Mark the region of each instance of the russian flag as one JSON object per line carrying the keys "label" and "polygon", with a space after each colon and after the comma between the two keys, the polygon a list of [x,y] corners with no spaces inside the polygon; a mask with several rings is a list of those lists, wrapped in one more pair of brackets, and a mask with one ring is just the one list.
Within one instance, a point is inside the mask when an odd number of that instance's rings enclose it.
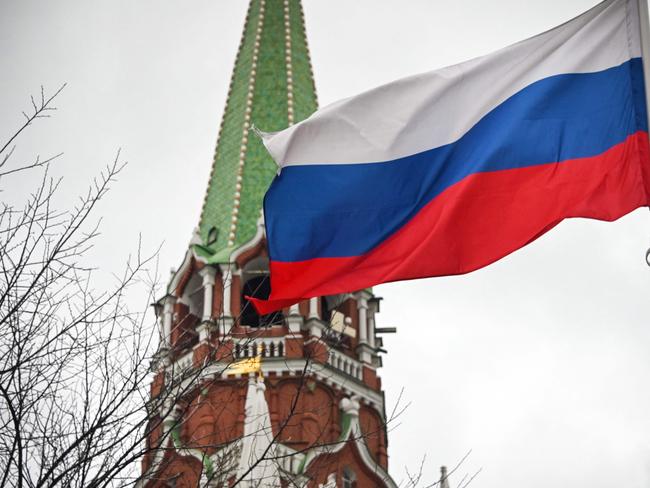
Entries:
{"label": "russian flag", "polygon": [[281,132],[262,134],[265,145],[281,169],[265,196],[264,209],[271,276],[271,294],[268,301],[254,300],[259,312],[267,313],[305,298],[348,292],[391,281],[465,273],[481,268],[528,244],[566,218],[581,217],[612,221],[650,202],[650,167],[639,6],[636,0],[607,0],[571,21],[535,37],[471,61],[393,82],[321,109],[306,120]]}

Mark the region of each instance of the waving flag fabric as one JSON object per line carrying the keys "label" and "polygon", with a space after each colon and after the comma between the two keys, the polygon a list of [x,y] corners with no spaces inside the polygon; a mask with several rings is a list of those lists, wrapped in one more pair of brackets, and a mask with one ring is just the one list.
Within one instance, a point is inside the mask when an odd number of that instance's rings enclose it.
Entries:
{"label": "waving flag fabric", "polygon": [[641,50],[639,13],[636,0],[608,0],[557,28],[484,57],[428,73],[403,79],[323,108],[308,119],[279,133],[262,134],[266,147],[281,168],[266,195],[264,208],[271,272],[271,295],[268,301],[254,301],[258,310],[265,313],[305,298],[351,291],[390,281],[465,273],[481,268],[522,247],[567,218],[582,217],[612,221],[649,202],[650,172],[647,118]]}

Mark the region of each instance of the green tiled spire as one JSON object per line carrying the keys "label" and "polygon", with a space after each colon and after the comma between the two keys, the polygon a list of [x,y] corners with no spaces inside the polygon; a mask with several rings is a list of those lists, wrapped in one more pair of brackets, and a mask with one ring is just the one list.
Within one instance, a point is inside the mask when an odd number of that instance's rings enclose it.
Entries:
{"label": "green tiled spire", "polygon": [[305,31],[301,0],[251,0],[235,64],[199,226],[200,235],[203,245],[194,248],[211,262],[225,262],[231,252],[254,237],[257,223],[260,218],[263,196],[278,169],[258,138],[250,129],[255,126],[265,131],[281,130],[309,116],[318,107]]}

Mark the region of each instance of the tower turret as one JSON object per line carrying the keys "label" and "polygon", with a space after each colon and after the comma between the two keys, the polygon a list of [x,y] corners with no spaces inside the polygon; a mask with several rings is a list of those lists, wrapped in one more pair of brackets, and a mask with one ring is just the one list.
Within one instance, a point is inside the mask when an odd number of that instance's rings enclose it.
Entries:
{"label": "tower turret", "polygon": [[[264,316],[257,315],[245,296],[266,297],[270,291],[262,209],[263,194],[278,169],[253,131],[253,124],[266,131],[279,130],[307,117],[318,107],[304,25],[303,11],[299,0],[251,0],[235,65],[200,221],[180,268],[172,273],[166,295],[155,304],[161,331],[160,349],[153,366],[155,375],[151,390],[149,451],[143,463],[143,486],[231,486],[378,487],[396,487],[387,472],[387,445],[384,397],[377,371],[381,364],[382,345],[375,323],[381,301],[369,290],[356,290],[334,296],[312,298],[283,311]],[[256,373],[246,368],[254,361]]]}

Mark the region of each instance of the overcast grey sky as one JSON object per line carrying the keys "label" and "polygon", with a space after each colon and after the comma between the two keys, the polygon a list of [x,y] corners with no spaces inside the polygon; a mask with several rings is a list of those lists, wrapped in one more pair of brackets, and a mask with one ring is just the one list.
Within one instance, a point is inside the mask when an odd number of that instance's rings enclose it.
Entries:
{"label": "overcast grey sky", "polygon": [[[390,284],[375,288],[384,299],[378,326],[398,326],[399,333],[384,340],[388,350],[382,374],[390,408],[402,388],[410,407],[389,436],[390,468],[397,480],[403,477],[405,465],[415,470],[425,453],[428,479],[436,479],[439,464],[452,465],[470,449],[474,450],[464,470],[485,469],[473,485],[487,488],[573,486],[637,488],[650,486],[650,271],[642,258],[650,242],[650,217],[644,208],[614,223],[569,220],[526,248],[485,269],[466,276]],[[0,134],[7,135],[21,122],[20,112],[42,83],[50,92],[66,81],[69,85],[58,101],[59,114],[35,127],[21,143],[17,156],[66,152],[51,172],[65,177],[60,205],[70,204],[120,147],[130,163],[99,212],[104,216],[102,241],[91,253],[92,262],[103,271],[101,280],[122,264],[142,233],[146,249],[165,241],[160,260],[163,270],[179,264],[198,219],[247,2],[243,0],[50,0],[1,0],[0,5]],[[396,78],[466,60],[546,30],[590,8],[595,0],[354,0],[303,0],[319,99],[323,105]],[[34,178],[16,178],[3,198],[17,199],[35,186]]]}

